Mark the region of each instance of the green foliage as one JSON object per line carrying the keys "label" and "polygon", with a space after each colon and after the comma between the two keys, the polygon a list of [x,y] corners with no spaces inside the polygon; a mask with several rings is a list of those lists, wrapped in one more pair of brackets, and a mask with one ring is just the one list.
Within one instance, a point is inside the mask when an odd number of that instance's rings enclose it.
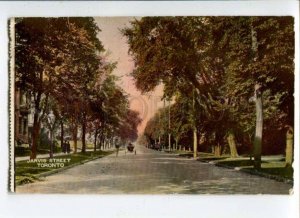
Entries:
{"label": "green foliage", "polygon": [[[55,116],[55,124],[63,123],[68,125],[74,138],[76,135],[78,127],[81,127],[83,134],[82,140],[85,142],[85,138],[86,130],[90,132],[94,132],[107,138],[113,137],[124,122],[129,110],[128,96],[124,92],[116,83],[118,78],[112,74],[116,66],[116,63],[109,63],[105,59],[103,46],[97,35],[101,31],[92,18],[23,18],[16,21],[16,85],[30,94],[33,98],[32,105],[35,109],[34,129],[38,129],[42,122],[45,127],[53,132],[57,129],[58,125],[49,126],[47,120],[47,115],[52,111]],[[38,138],[40,138],[39,146],[44,146],[50,144],[41,132],[42,135],[32,137],[33,141],[33,148],[37,147]]]}
{"label": "green foliage", "polygon": [[[101,71],[101,59],[98,54],[103,51],[103,47],[97,36],[99,29],[92,18],[24,18],[16,20],[16,44],[15,48],[16,66],[16,86],[29,93],[33,100],[34,113],[34,119],[32,140],[33,158],[35,158],[37,148],[38,130],[42,122],[50,111],[55,111],[58,118],[62,120],[66,113],[71,117],[75,116],[79,118],[79,122],[85,122],[85,115],[88,109],[86,101],[89,88],[93,86]],[[80,111],[78,108],[79,104],[81,107]]]}
{"label": "green foliage", "polygon": [[123,140],[136,140],[137,136],[137,126],[141,121],[139,117],[137,112],[130,110],[129,107],[128,97],[125,93],[116,83],[118,78],[112,74],[112,70],[114,69],[114,65],[108,65],[109,69],[103,76],[101,81],[93,87],[93,89],[90,102],[91,106],[90,126],[100,137],[104,137],[108,138],[118,136]]}
{"label": "green foliage", "polygon": [[29,156],[30,154],[30,149],[25,147],[21,147],[17,146],[16,148],[15,146],[15,149],[14,153],[16,157],[25,156]]}
{"label": "green foliage", "polygon": [[51,142],[48,136],[48,134],[43,130],[45,129],[42,129],[39,137],[39,147],[41,148],[45,148],[49,149],[50,147]]}
{"label": "green foliage", "polygon": [[124,120],[123,121],[117,133],[120,138],[124,141],[135,141],[138,137],[138,132],[137,128],[138,126],[142,121],[140,117],[138,112],[133,110],[128,110]]}
{"label": "green foliage", "polygon": [[[255,126],[255,106],[249,101],[254,95],[254,84],[261,84],[263,92],[264,136],[264,143],[263,152],[282,152],[284,133],[285,126],[293,126],[294,108],[294,34],[293,27],[294,21],[292,17],[145,17],[140,20],[133,21],[132,26],[124,29],[123,33],[127,38],[136,67],[132,74],[135,80],[137,88],[143,92],[149,92],[162,82],[164,86],[164,98],[175,96],[175,104],[180,103],[185,105],[183,110],[172,110],[172,138],[181,138],[181,132],[188,134],[194,124],[201,135],[205,136],[206,141],[216,140],[223,145],[228,132],[234,132],[239,145],[243,147],[251,147]],[[158,122],[158,114],[148,122],[144,134],[151,140],[157,139],[159,135],[168,130],[167,125]],[[239,148],[250,153],[249,149]],[[195,99],[194,107],[192,99]]]}

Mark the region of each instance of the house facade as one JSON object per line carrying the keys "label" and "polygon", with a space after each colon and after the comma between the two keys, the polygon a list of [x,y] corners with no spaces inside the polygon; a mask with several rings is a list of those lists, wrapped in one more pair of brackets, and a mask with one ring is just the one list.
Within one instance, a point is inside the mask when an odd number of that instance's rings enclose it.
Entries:
{"label": "house facade", "polygon": [[32,110],[31,105],[31,99],[29,94],[25,92],[21,89],[17,87],[15,89],[15,126],[14,124],[15,130],[15,138],[16,146],[20,146],[23,144],[29,144],[31,140],[31,132],[33,124]]}

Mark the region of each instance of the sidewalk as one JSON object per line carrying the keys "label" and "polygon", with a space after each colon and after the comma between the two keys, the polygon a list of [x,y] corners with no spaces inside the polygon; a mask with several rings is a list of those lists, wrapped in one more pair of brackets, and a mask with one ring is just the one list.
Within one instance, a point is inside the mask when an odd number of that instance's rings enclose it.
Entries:
{"label": "sidewalk", "polygon": [[[30,158],[30,156],[26,156],[22,157],[15,157],[15,161],[17,162],[20,161],[29,160]],[[39,154],[35,157],[38,158],[48,158],[49,156],[49,154]],[[63,155],[67,155],[67,153],[59,152],[61,153],[54,153],[53,155],[54,157],[58,157]]]}

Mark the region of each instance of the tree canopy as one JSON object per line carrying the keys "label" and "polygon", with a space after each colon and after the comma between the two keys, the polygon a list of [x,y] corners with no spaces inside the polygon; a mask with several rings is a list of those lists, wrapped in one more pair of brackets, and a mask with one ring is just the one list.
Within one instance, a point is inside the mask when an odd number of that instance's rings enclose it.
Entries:
{"label": "tree canopy", "polygon": [[[68,125],[72,132],[75,149],[77,152],[77,138],[78,130],[80,127],[82,138],[82,152],[85,152],[86,146],[86,133],[90,131],[95,132],[95,141],[97,141],[99,136],[105,135],[107,140],[117,135],[119,129],[126,117],[130,113],[127,94],[115,83],[118,79],[113,73],[116,63],[107,62],[102,43],[97,36],[100,30],[93,18],[21,18],[16,20],[16,43],[15,47],[16,67],[16,87],[25,91],[31,96],[33,100],[31,105],[34,109],[34,119],[32,135],[32,153],[31,157],[35,158],[38,145],[41,123],[50,111],[55,111],[56,118],[61,122],[61,142],[63,142],[63,132],[64,123]],[[133,127],[132,132],[128,133],[132,137],[138,131]],[[139,115],[135,112],[135,119]],[[125,137],[124,132],[122,137]]]}
{"label": "tree canopy", "polygon": [[[249,100],[253,99],[255,85],[262,86],[263,111],[264,117],[263,139],[264,143],[263,152],[274,153],[283,152],[285,133],[287,126],[293,126],[294,114],[294,30],[294,21],[292,17],[144,17],[139,20],[132,21],[132,26],[123,29],[123,33],[127,38],[131,54],[135,62],[135,68],[131,74],[135,80],[136,87],[143,92],[151,91],[160,84],[164,84],[164,97],[176,99],[173,108],[181,102],[185,104],[186,110],[172,111],[176,114],[181,111],[181,117],[187,119],[183,122],[190,127],[190,135],[193,128],[191,120],[196,122],[197,133],[200,137],[198,143],[199,149],[204,149],[199,143],[203,137],[207,142],[211,138],[215,138],[214,144],[226,144],[225,135],[235,133],[240,151],[251,153],[255,127],[255,107]],[[160,112],[150,121],[145,130],[147,136],[157,138],[157,134],[152,134],[158,127],[157,117]],[[174,119],[171,124],[173,129],[173,140],[179,136],[177,131],[181,124],[182,119]],[[195,99],[194,109],[190,107]],[[178,94],[182,98],[177,98]]]}

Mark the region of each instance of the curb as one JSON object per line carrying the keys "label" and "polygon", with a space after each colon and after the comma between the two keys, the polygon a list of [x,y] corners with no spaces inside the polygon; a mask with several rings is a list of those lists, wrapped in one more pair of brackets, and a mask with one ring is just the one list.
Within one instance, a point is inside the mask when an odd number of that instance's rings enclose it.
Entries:
{"label": "curb", "polygon": [[247,169],[238,169],[239,171],[254,175],[256,175],[267,178],[272,179],[277,181],[282,182],[289,184],[294,185],[294,184],[293,180],[281,177],[274,175],[269,174],[257,171],[251,171]]}

